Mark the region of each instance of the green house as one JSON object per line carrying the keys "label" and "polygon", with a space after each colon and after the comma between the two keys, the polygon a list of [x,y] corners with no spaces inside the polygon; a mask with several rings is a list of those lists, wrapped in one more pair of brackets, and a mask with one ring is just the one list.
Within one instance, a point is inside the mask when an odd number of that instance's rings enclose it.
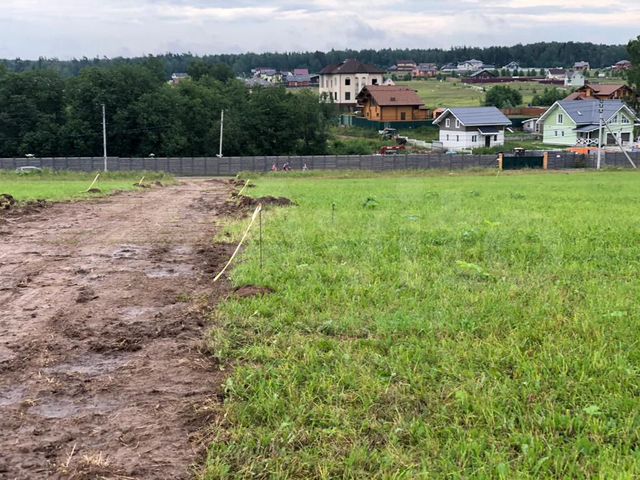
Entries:
{"label": "green house", "polygon": [[[565,100],[556,102],[540,118],[538,122],[543,136],[543,143],[551,145],[574,146],[598,146],[600,109],[600,102],[595,100]],[[633,140],[633,133],[636,116],[635,112],[620,100],[604,100],[603,105],[603,119],[608,127],[603,126],[603,145],[616,145],[616,139],[623,145],[630,144]]]}

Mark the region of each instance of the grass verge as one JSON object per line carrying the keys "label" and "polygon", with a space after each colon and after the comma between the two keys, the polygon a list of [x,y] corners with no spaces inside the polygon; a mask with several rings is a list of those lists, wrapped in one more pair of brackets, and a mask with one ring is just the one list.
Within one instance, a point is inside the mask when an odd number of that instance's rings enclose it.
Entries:
{"label": "grass verge", "polygon": [[640,176],[627,172],[543,175],[342,178],[330,179],[268,176],[258,179],[251,195],[288,196],[300,206],[265,212],[264,270],[260,269],[256,235],[232,277],[235,285],[263,285],[276,291],[271,296],[226,301],[217,312],[209,346],[216,356],[236,366],[226,385],[225,413],[209,455],[204,478],[637,478],[640,472],[640,354],[637,345],[640,288],[639,225],[636,202]]}
{"label": "grass verge", "polygon": [[101,192],[89,193],[85,192],[94,180],[96,173],[86,173],[43,170],[45,171],[25,174],[19,174],[9,171],[0,171],[0,194],[6,193],[12,195],[18,202],[39,200],[58,201],[87,198],[104,195],[109,195],[119,191],[125,191],[137,189],[134,183],[139,182],[144,175],[144,183],[159,181],[166,185],[173,182],[173,177],[161,173],[149,172],[114,172],[102,173],[94,188],[98,188]]}

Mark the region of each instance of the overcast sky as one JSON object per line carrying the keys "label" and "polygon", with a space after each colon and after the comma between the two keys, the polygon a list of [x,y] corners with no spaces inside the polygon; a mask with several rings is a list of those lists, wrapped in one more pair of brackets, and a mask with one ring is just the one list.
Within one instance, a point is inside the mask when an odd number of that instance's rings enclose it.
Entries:
{"label": "overcast sky", "polygon": [[508,45],[541,41],[590,41],[598,43],[625,43],[640,33],[640,0],[306,0],[41,0],[2,0],[0,11],[0,57],[6,58],[132,56],[170,52],[177,53],[190,52],[200,54],[276,51],[382,48],[427,48],[432,47]]}

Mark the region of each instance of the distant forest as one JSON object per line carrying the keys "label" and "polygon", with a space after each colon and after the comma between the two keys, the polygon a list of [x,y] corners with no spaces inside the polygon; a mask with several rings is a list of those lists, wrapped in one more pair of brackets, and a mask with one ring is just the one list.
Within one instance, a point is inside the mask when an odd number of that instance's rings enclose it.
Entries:
{"label": "distant forest", "polygon": [[[483,47],[458,47],[450,49],[428,49],[332,50],[328,52],[251,53],[235,54],[207,55],[201,57],[189,53],[183,54],[165,54],[152,57],[162,61],[167,79],[174,72],[186,72],[194,60],[201,59],[210,64],[224,64],[232,68],[237,75],[248,74],[254,67],[271,67],[279,70],[288,71],[298,68],[307,68],[313,72],[319,72],[325,65],[338,63],[347,58],[356,58],[364,62],[384,67],[391,66],[399,60],[409,60],[440,65],[462,61],[474,58],[500,68],[512,61],[518,61],[522,68],[545,67],[569,67],[578,61],[589,61],[592,68],[605,68],[629,57],[625,45],[608,45],[574,42],[542,42],[526,45]],[[150,57],[124,58],[105,58],[63,60],[43,58],[37,60],[7,59],[0,61],[9,71],[19,72],[47,69],[56,71],[64,77],[75,77],[86,67],[106,67],[143,64]]]}

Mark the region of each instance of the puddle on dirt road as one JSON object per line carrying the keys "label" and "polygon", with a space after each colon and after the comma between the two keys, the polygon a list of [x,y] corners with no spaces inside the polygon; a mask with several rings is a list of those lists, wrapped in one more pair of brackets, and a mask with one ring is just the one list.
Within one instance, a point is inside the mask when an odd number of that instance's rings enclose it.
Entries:
{"label": "puddle on dirt road", "polygon": [[24,399],[26,388],[21,386],[18,386],[6,389],[4,388],[0,389],[0,407],[10,406],[19,403]]}
{"label": "puddle on dirt road", "polygon": [[49,373],[78,374],[90,376],[95,376],[110,373],[126,365],[128,361],[127,356],[111,356],[94,353],[88,353],[72,361],[63,363],[43,370],[44,372]]}
{"label": "puddle on dirt road", "polygon": [[0,345],[0,364],[7,362],[15,358],[16,354],[10,349],[4,346]]}
{"label": "puddle on dirt road", "polygon": [[183,264],[172,264],[170,265],[158,265],[145,270],[145,275],[150,278],[185,277],[192,276],[194,273],[194,269],[193,265]]}
{"label": "puddle on dirt road", "polygon": [[134,245],[122,245],[111,254],[112,258],[117,259],[127,259],[139,257],[140,255],[148,253],[149,249],[147,248]]}
{"label": "puddle on dirt road", "polygon": [[112,401],[102,401],[96,398],[87,400],[86,402],[78,403],[68,398],[59,398],[57,399],[46,399],[38,400],[36,405],[29,408],[28,412],[49,419],[60,419],[78,416],[91,415],[102,415],[110,412],[117,408],[118,404]]}

